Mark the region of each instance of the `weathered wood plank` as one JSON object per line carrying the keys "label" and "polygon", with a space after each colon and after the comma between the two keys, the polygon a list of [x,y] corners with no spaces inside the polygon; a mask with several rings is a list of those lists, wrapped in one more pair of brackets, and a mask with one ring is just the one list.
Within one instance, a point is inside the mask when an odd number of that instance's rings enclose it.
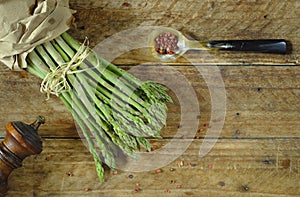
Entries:
{"label": "weathered wood plank", "polygon": [[[198,152],[204,140],[194,140],[182,155],[169,164],[160,168],[162,172],[157,174],[154,170],[142,172],[125,171],[119,170],[117,174],[107,168],[104,183],[99,183],[96,176],[92,158],[80,140],[58,140],[44,139],[44,150],[40,155],[25,159],[23,167],[14,171],[9,178],[10,188],[9,196],[83,196],[129,196],[133,195],[142,196],[162,196],[166,195],[177,196],[198,196],[202,195],[213,196],[239,196],[243,195],[264,196],[296,196],[300,194],[299,184],[300,162],[300,139],[290,140],[219,140],[207,156],[200,158]],[[177,145],[165,152],[167,154],[156,154],[157,158],[173,155],[185,141],[181,140],[175,140]],[[167,140],[152,140],[155,150],[171,142]],[[140,185],[141,191],[134,193],[137,181]],[[250,189],[246,192],[242,186],[246,186]],[[170,189],[170,193],[165,193],[166,189]],[[182,188],[175,188],[178,184]],[[88,193],[84,190],[89,187]],[[133,175],[132,179],[127,175]],[[183,166],[179,165],[182,160]],[[170,172],[170,168],[175,169]]]}
{"label": "weathered wood plank", "polygon": [[[262,54],[248,53],[228,52],[222,51],[218,52],[214,52],[210,51],[209,52],[195,51],[188,51],[181,57],[172,62],[166,63],[164,64],[171,65],[175,65],[190,64],[192,63],[196,65],[234,65],[238,66],[261,65],[270,65],[293,66],[299,66],[299,59],[300,59],[298,55],[284,55]],[[160,61],[152,56],[149,47],[145,49],[141,49],[133,50],[129,52],[124,52],[121,56],[116,56],[113,62],[115,64],[121,65],[124,64],[136,64],[153,62],[154,63],[161,63]],[[109,57],[112,55],[103,53],[103,57]],[[109,51],[106,52],[109,53]]]}
{"label": "weathered wood plank", "polygon": [[[135,1],[127,2],[131,5],[127,6],[123,1],[104,1],[88,0],[84,1],[72,0],[70,2],[71,7],[77,10],[77,22],[83,25],[89,25],[102,26],[102,31],[97,33],[106,32],[101,37],[109,35],[110,31],[120,30],[139,25],[159,25],[180,27],[182,29],[193,31],[197,35],[204,35],[206,40],[210,36],[218,35],[224,37],[229,34],[226,33],[255,37],[261,35],[295,35],[299,32],[297,20],[299,15],[299,1],[265,1],[257,2],[245,0],[239,1],[223,1],[215,0],[211,1],[207,0],[202,1],[200,0],[187,1],[179,0],[174,0],[163,2],[157,0],[143,1]],[[122,24],[117,27],[116,23]],[[284,22],[289,20],[289,24]],[[96,29],[90,28],[91,31]]]}
{"label": "weathered wood plank", "polygon": [[[300,71],[299,67],[280,67],[274,66],[250,67],[220,66],[219,69],[225,85],[226,91],[226,119],[224,127],[220,137],[262,138],[269,137],[298,137],[300,129],[299,118],[300,117],[298,108],[300,108],[299,100],[300,92]],[[60,100],[54,97],[47,101],[45,96],[39,93],[39,86],[40,80],[24,72],[13,72],[1,66],[0,71],[0,90],[2,93],[0,97],[0,125],[3,129],[0,135],[4,135],[4,126],[10,121],[20,120],[29,123],[39,114],[46,116],[47,120],[47,124],[43,125],[40,132],[41,136],[62,137],[78,137],[72,117]],[[200,120],[199,128],[204,130],[196,135],[203,138],[207,129],[202,125],[209,122],[211,118],[211,97],[207,84],[197,69],[197,67],[189,66],[173,66],[168,67],[183,75],[194,90],[197,97],[200,109],[201,119],[195,115],[191,120],[192,122]],[[172,137],[177,131],[180,124],[180,104],[174,95],[175,104],[170,105],[169,114],[168,126],[163,132],[164,137]],[[164,72],[164,67],[157,67],[146,65],[139,71],[133,72],[142,79],[145,80],[149,78],[160,79],[173,74],[169,72]],[[213,81],[215,78],[215,72],[207,72],[206,77]],[[173,86],[180,88],[180,82],[175,80]],[[221,88],[220,84],[208,84],[216,88]],[[131,72],[132,67],[121,67]],[[190,122],[186,122],[184,126],[188,126]],[[194,106],[199,106],[196,102]]]}

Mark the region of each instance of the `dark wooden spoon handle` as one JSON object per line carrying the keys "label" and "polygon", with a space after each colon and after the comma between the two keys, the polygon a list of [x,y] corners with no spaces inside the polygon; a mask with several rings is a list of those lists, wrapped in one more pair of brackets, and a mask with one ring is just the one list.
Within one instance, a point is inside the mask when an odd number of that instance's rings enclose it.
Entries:
{"label": "dark wooden spoon handle", "polygon": [[235,51],[254,52],[266,53],[281,54],[286,54],[287,52],[287,43],[285,40],[281,39],[267,39],[263,40],[221,40],[209,41],[207,45],[208,48],[215,49],[230,51]]}

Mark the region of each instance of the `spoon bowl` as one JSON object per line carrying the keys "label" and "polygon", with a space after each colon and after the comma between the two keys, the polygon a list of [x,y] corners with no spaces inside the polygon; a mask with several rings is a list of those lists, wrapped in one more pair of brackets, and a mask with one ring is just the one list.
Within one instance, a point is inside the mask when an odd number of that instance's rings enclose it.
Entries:
{"label": "spoon bowl", "polygon": [[[173,28],[161,27],[153,32],[150,36],[149,40],[151,53],[154,57],[161,60],[162,61],[172,61],[183,55],[187,51],[191,49],[202,50],[209,50],[207,49],[209,48],[205,47],[205,42],[195,41],[190,40],[181,33],[181,32],[174,29]],[[166,46],[170,43],[168,42],[173,36],[176,40],[172,43],[176,45],[171,49]],[[157,43],[161,41],[164,43]]]}

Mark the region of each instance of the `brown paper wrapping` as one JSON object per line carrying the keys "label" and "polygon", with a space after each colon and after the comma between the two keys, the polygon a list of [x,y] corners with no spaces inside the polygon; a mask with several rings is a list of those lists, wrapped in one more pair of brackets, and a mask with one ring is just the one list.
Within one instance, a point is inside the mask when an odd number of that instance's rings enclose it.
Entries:
{"label": "brown paper wrapping", "polygon": [[26,56],[33,50],[35,46],[39,45],[56,37],[67,30],[68,30],[74,19],[72,15],[75,12],[69,8],[69,0],[0,0],[0,61],[2,62],[10,68],[14,70],[20,70],[27,67]]}

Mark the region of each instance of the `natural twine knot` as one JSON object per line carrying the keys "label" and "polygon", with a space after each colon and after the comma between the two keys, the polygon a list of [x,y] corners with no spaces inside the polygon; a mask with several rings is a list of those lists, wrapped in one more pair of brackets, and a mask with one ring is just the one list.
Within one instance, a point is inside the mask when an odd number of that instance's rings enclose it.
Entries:
{"label": "natural twine knot", "polygon": [[[88,47],[88,42],[87,37],[76,53],[69,62],[66,62],[59,65],[54,69],[51,69],[51,70],[46,76],[41,83],[40,92],[47,94],[47,101],[50,97],[50,94],[53,94],[57,96],[63,92],[67,92],[72,88],[67,80],[67,75],[72,74],[79,73],[85,71],[85,69],[77,70],[78,68],[87,57],[89,54],[90,50]],[[97,63],[96,68],[99,64],[99,61],[97,57]],[[86,45],[87,42],[87,47]]]}

